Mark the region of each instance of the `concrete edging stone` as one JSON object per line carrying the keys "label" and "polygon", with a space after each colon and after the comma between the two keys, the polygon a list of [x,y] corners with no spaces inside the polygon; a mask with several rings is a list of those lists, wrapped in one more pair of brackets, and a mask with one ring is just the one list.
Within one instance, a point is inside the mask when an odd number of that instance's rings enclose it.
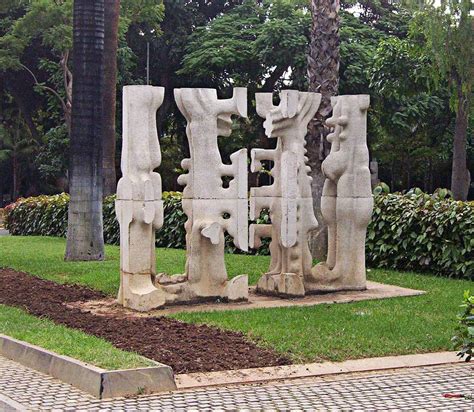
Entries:
{"label": "concrete edging stone", "polygon": [[176,389],[176,385],[172,368],[166,365],[156,362],[156,366],[141,368],[109,371],[80,361],[67,356],[57,354],[34,345],[0,334],[0,354],[5,357],[30,368],[51,376],[78,388],[100,399],[149,393],[168,391]]}
{"label": "concrete edging stone", "polygon": [[417,367],[461,363],[455,352],[436,352],[430,353],[380,357],[349,360],[342,362],[329,362],[269,367],[212,372],[181,374],[175,376],[176,383],[179,390],[189,390],[197,388],[216,386],[224,386],[238,384],[251,384],[278,381],[286,381],[296,379],[318,377],[333,375],[359,373]]}

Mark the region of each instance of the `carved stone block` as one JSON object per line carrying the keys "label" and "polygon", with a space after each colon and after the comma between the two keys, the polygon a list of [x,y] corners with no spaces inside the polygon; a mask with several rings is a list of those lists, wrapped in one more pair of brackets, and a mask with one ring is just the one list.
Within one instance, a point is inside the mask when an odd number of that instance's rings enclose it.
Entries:
{"label": "carved stone block", "polygon": [[327,261],[314,267],[310,276],[305,279],[306,289],[314,292],[348,290],[362,290],[366,288],[365,247],[366,229],[371,217],[373,206],[371,187],[371,176],[369,168],[369,155],[366,134],[366,118],[369,101],[369,95],[347,95],[332,97],[333,115],[326,122],[335,129],[328,137],[331,147],[330,153],[321,166],[326,179],[323,190],[321,206],[323,218],[328,226],[328,250]]}
{"label": "carved stone block", "polygon": [[271,93],[260,93],[256,94],[257,113],[265,119],[264,126],[267,137],[278,139],[275,150],[253,149],[251,153],[251,171],[256,172],[263,170],[263,161],[269,161],[273,163],[270,173],[273,180],[273,184],[250,189],[250,219],[255,220],[264,208],[270,211],[271,225],[253,224],[250,228],[250,247],[260,247],[261,238],[268,237],[272,239],[270,246],[271,260],[269,271],[263,275],[258,284],[257,289],[259,293],[276,294],[289,297],[304,296],[303,277],[311,272],[312,260],[308,245],[308,233],[319,225],[314,215],[311,188],[311,178],[308,174],[310,170],[307,163],[305,138],[308,124],[318,109],[321,98],[320,94],[302,92],[287,90],[280,93],[280,105],[274,106],[272,102],[273,97]]}

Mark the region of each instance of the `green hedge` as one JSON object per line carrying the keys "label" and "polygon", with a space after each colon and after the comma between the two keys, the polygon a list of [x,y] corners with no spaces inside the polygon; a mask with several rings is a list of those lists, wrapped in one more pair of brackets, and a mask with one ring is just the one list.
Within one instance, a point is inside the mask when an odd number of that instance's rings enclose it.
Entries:
{"label": "green hedge", "polygon": [[[382,185],[375,189],[375,206],[372,220],[368,228],[366,247],[368,265],[375,267],[384,267],[405,270],[426,271],[452,277],[474,279],[474,203],[453,201],[446,190],[441,190],[430,196],[416,189],[404,194],[386,192],[387,187]],[[5,208],[6,214],[6,225],[12,235],[32,235],[65,236],[67,228],[67,210],[69,199],[67,193],[53,196],[43,196],[21,199]],[[184,225],[186,217],[181,207],[181,192],[165,192],[163,196],[164,202],[164,226],[157,232],[156,243],[157,247],[185,248],[185,236]],[[110,244],[119,244],[119,229],[114,210],[115,196],[110,196],[104,200],[104,241]],[[226,248],[228,252],[237,252],[230,239],[226,237]],[[259,250],[250,253],[268,254],[268,241]],[[260,221],[268,222],[268,215],[262,214]]]}
{"label": "green hedge", "polygon": [[[69,198],[68,194],[63,193],[58,195],[23,198],[5,208],[6,216],[6,226],[12,235],[37,235],[66,237]],[[157,233],[156,243],[158,247],[185,248],[185,235],[184,224],[187,218],[181,207],[181,193],[177,192],[163,192],[165,218],[163,227]],[[119,225],[115,215],[115,196],[110,196],[104,199],[103,206],[104,241],[109,244],[119,245]]]}
{"label": "green hedge", "polygon": [[[16,202],[9,205],[5,208],[6,218],[6,227],[12,235],[33,235],[66,237],[69,195],[63,193],[58,195],[21,198]],[[184,225],[187,219],[181,207],[182,194],[178,192],[163,192],[164,208],[164,225],[156,234],[156,246],[170,248],[185,248],[185,232]],[[119,225],[115,215],[115,195],[104,198],[103,207],[104,241],[108,244],[119,245]],[[226,235],[226,251],[232,253],[243,253],[234,246],[231,237]],[[268,245],[270,241],[266,240],[258,251],[250,251],[254,254],[268,254]],[[268,216],[262,216],[263,221],[268,221]]]}
{"label": "green hedge", "polygon": [[414,189],[405,194],[395,193],[387,193],[387,187],[380,186],[375,189],[375,202],[373,216],[368,228],[366,246],[367,261],[370,266],[385,267],[403,270],[428,271],[447,276],[474,279],[474,203],[457,201],[451,199],[446,189],[439,190],[432,195],[427,194],[418,189]]}

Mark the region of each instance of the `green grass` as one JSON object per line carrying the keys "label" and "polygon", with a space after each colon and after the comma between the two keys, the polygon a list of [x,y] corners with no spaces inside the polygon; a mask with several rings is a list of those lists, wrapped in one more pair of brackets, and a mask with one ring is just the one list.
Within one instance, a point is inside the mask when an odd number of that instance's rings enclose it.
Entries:
{"label": "green grass", "polygon": [[321,305],[310,307],[300,307],[202,313],[180,313],[172,317],[188,322],[205,323],[227,329],[241,331],[256,340],[283,353],[289,354],[295,362],[315,362],[323,360],[339,361],[356,358],[421,353],[451,349],[450,339],[454,333],[456,313],[459,311],[463,290],[474,288],[474,282],[455,280],[412,273],[378,270],[370,270],[369,276],[371,280],[428,291],[426,295],[411,297],[366,301],[344,304]]}
{"label": "green grass", "polygon": [[[193,323],[205,323],[227,329],[241,331],[261,344],[290,355],[297,362],[314,362],[322,360],[339,361],[352,358],[418,353],[451,349],[450,339],[454,332],[457,314],[464,289],[474,289],[474,282],[437,277],[421,274],[376,269],[369,271],[369,280],[428,291],[427,295],[343,304],[308,307],[279,308],[242,311],[183,313],[173,315],[174,318]],[[65,239],[38,237],[2,237],[0,241],[0,266],[7,266],[58,282],[83,284],[110,294],[116,294],[119,278],[119,248],[111,245],[106,248],[107,261],[74,263],[63,261]],[[255,283],[259,275],[267,269],[270,258],[261,256],[227,255],[228,272],[232,276],[243,273],[250,274],[250,283]],[[186,253],[181,250],[157,249],[157,271],[171,273],[183,273]]]}
{"label": "green grass", "polygon": [[0,305],[0,333],[41,347],[63,355],[69,356],[82,361],[105,369],[123,369],[150,366],[154,363],[137,354],[123,351],[114,347],[111,343],[99,338],[88,335],[80,331],[57,325],[46,319],[41,319],[28,314],[21,309]]}
{"label": "green grass", "polygon": [[[61,283],[69,283],[85,285],[114,296],[117,292],[119,285],[120,261],[118,246],[106,246],[106,260],[101,262],[64,262],[65,239],[49,237],[16,237],[0,237],[0,267],[9,267],[17,270],[31,273],[42,278]],[[226,255],[226,260],[229,276],[234,276],[245,273],[249,275],[249,283],[255,284],[259,276],[269,263],[269,257],[265,256],[231,255]],[[183,250],[171,249],[157,249],[156,255],[157,259],[157,272],[164,272],[170,274],[179,274],[184,272],[185,262],[185,254]]]}

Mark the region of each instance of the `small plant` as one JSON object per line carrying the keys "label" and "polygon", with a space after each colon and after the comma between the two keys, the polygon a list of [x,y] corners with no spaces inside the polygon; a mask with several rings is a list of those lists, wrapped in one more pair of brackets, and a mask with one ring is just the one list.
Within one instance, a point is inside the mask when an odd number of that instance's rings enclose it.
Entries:
{"label": "small plant", "polygon": [[457,315],[458,325],[456,329],[456,335],[451,339],[454,344],[454,349],[459,350],[458,355],[461,359],[465,358],[466,363],[470,361],[474,353],[474,295],[469,292],[471,291],[464,291],[464,301],[460,307],[464,310]]}

